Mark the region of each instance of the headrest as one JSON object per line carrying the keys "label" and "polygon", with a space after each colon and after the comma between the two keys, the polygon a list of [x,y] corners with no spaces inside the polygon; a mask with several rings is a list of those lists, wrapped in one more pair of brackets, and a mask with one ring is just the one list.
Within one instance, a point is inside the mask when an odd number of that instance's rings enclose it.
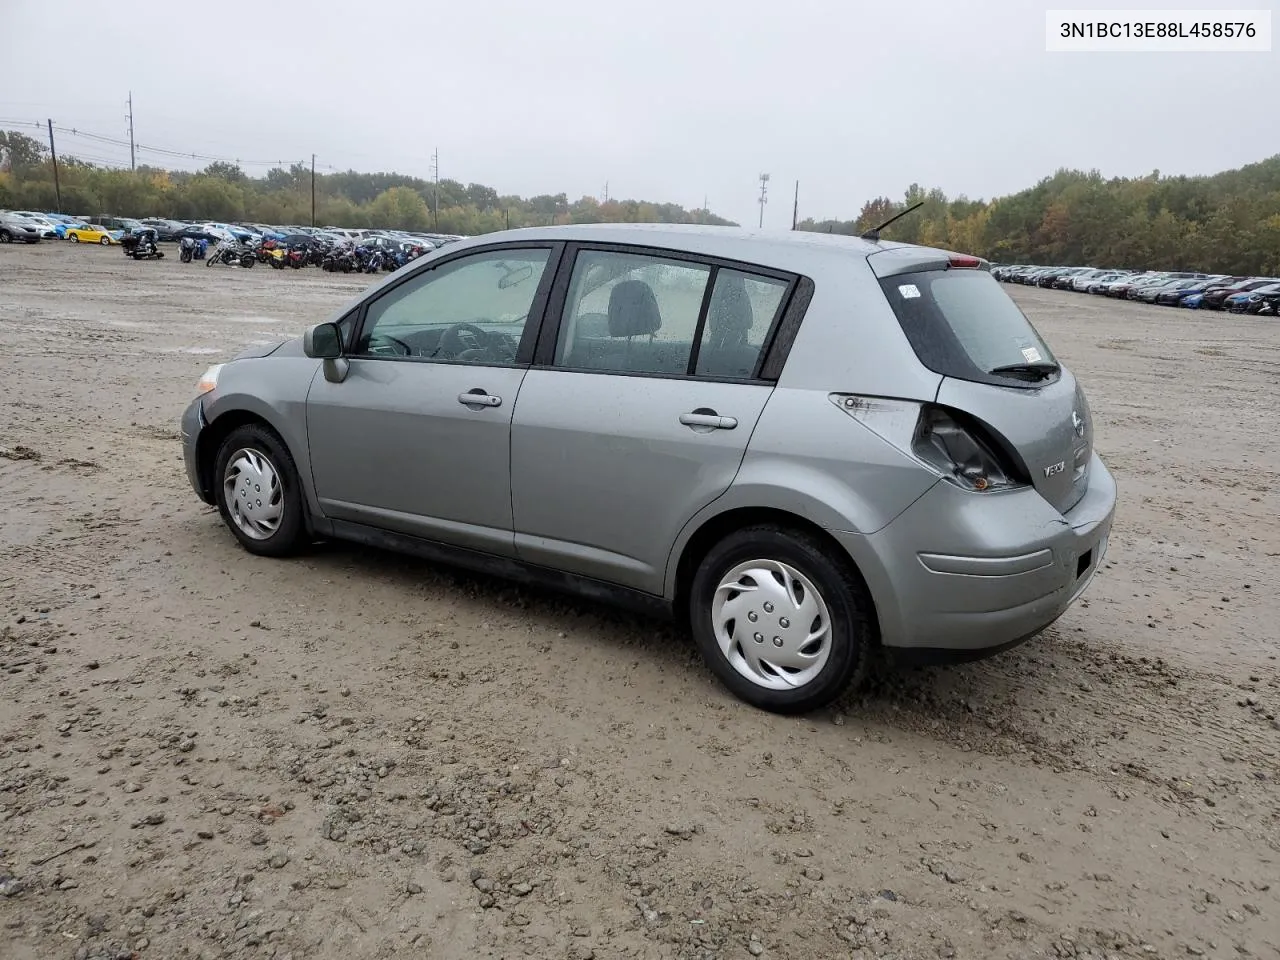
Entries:
{"label": "headrest", "polygon": [[655,295],[649,285],[641,280],[626,280],[615,285],[611,291],[608,308],[608,322],[609,336],[613,338],[652,335],[661,328],[661,317]]}
{"label": "headrest", "polygon": [[753,311],[743,277],[730,273],[722,273],[719,277],[709,305],[707,323],[710,330],[712,342],[729,343],[744,341],[754,321]]}

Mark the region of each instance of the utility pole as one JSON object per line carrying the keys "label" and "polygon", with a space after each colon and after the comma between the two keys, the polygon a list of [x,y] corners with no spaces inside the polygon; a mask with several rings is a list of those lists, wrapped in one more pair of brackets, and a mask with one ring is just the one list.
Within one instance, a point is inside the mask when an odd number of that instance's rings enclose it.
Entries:
{"label": "utility pole", "polygon": [[315,154],[313,153],[311,157],[311,226],[315,228]]}
{"label": "utility pole", "polygon": [[136,170],[136,156],[134,136],[133,114],[132,103],[132,95],[130,90],[128,98],[128,114],[131,163],[131,171]]}
{"label": "utility pole", "polygon": [[607,204],[609,201],[609,184],[607,180],[604,185],[603,203]]}
{"label": "utility pole", "polygon": [[57,212],[61,214],[61,202],[59,177],[57,160],[52,123],[52,119],[48,119],[48,128],[50,148],[52,160],[55,183],[55,190],[57,206]]}
{"label": "utility pole", "polygon": [[759,174],[760,192],[758,202],[760,207],[759,222],[759,227],[762,228],[763,224],[763,215],[764,207],[767,202],[767,186],[770,179],[770,174],[766,173]]}
{"label": "utility pole", "polygon": [[798,221],[798,195],[799,181],[796,179],[795,186],[795,197],[793,205],[793,216],[792,231],[796,230]]}
{"label": "utility pole", "polygon": [[438,147],[433,150],[432,166],[434,185],[434,192],[433,229],[439,230],[439,223],[438,219],[439,209],[439,176]]}

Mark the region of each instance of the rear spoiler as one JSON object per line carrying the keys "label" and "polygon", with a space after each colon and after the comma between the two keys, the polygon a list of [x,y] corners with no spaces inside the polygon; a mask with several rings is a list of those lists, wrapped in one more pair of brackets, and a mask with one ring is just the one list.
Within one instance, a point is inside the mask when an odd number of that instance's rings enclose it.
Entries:
{"label": "rear spoiler", "polygon": [[932,248],[904,245],[881,250],[868,255],[867,262],[878,279],[909,273],[960,268],[990,271],[990,262],[980,258]]}

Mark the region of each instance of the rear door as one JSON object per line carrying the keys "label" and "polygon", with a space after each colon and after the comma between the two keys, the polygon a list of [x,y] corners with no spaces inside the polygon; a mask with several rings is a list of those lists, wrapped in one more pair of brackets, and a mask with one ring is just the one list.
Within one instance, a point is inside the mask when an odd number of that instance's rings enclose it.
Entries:
{"label": "rear door", "polygon": [[669,551],[687,519],[728,489],[741,464],[750,436],[774,386],[760,376],[763,354],[795,279],[775,272],[649,249],[570,245],[556,284],[535,363],[523,381],[512,426],[512,500],[516,553],[521,559],[661,595]]}

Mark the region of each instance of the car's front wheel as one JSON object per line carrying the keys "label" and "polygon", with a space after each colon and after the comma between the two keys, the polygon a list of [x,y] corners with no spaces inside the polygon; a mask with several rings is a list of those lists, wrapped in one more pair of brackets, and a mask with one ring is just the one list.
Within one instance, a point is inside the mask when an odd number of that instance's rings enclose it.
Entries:
{"label": "car's front wheel", "polygon": [[757,525],[734,532],[711,548],[696,571],[689,595],[692,632],[709,667],[736,696],[759,708],[781,713],[799,713],[823,707],[865,676],[874,644],[875,622],[872,602],[863,581],[845,558],[812,534],[773,525]]}
{"label": "car's front wheel", "polygon": [[99,244],[105,246],[110,245],[110,238],[105,236],[99,239]]}
{"label": "car's front wheel", "polygon": [[217,505],[224,521],[243,546],[252,553],[267,556],[284,556],[297,550],[304,541],[306,530],[303,514],[304,503],[296,466],[284,444],[272,430],[260,424],[246,424],[231,431],[219,448],[215,461]]}

